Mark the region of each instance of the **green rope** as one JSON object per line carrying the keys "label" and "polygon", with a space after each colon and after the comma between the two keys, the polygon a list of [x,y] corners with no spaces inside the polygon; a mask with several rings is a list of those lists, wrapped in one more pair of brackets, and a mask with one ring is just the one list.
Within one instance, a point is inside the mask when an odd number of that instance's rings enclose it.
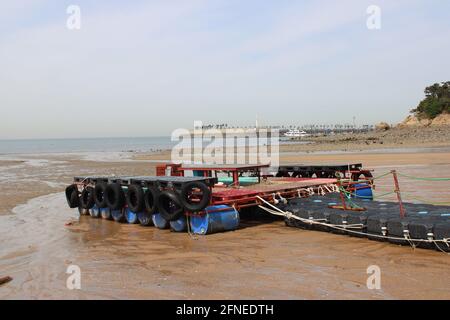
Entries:
{"label": "green rope", "polygon": [[416,180],[431,181],[450,181],[450,178],[428,178],[416,177],[400,173],[396,173],[400,176],[401,176],[412,179]]}
{"label": "green rope", "polygon": [[[423,203],[435,205],[450,205],[450,202],[432,202],[419,197],[413,196],[409,196],[406,198],[413,199],[419,201]],[[414,194],[411,192],[402,192],[402,194]]]}
{"label": "green rope", "polygon": [[372,177],[368,177],[367,179],[359,180],[355,180],[357,181],[350,179],[352,178],[342,179],[339,180],[343,181],[350,181],[354,183],[366,182],[371,181],[382,178],[386,176],[391,174],[391,172],[387,172],[378,176]]}
{"label": "green rope", "polygon": [[355,203],[351,200],[351,196],[348,194],[351,194],[344,189],[345,188],[340,187],[340,189],[344,194],[346,199],[346,203],[348,203],[349,204],[351,208],[358,208],[362,209],[362,207],[361,207]]}
{"label": "green rope", "polygon": [[364,196],[358,195],[352,192],[350,192],[346,190],[341,187],[341,191],[348,196],[353,196],[356,198],[362,198],[373,199],[378,198],[376,199],[392,194],[396,193],[394,192],[396,191],[392,191],[381,194],[382,195]]}
{"label": "green rope", "polygon": [[385,173],[380,175],[372,178],[372,179],[376,180],[374,179],[379,179],[386,176],[391,174],[391,172],[387,172]]}
{"label": "green rope", "polygon": [[[429,178],[425,177],[417,177],[409,175],[404,174],[397,171],[397,175],[416,180],[431,181],[450,181],[450,178],[441,178],[433,177]],[[393,173],[389,171],[389,172],[384,173],[374,177],[370,177],[367,179],[354,181],[351,179],[341,179],[341,181],[351,181],[357,183],[361,182],[365,182],[379,179],[389,175]]]}

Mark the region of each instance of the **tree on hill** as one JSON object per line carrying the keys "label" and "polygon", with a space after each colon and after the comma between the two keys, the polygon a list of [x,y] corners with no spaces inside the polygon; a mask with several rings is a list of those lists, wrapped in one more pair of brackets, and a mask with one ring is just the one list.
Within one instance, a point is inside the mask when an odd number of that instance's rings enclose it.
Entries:
{"label": "tree on hill", "polygon": [[420,118],[430,118],[432,119],[439,115],[443,113],[450,113],[450,81],[446,81],[448,82],[437,83],[425,88],[425,97],[419,104],[415,109],[410,111]]}

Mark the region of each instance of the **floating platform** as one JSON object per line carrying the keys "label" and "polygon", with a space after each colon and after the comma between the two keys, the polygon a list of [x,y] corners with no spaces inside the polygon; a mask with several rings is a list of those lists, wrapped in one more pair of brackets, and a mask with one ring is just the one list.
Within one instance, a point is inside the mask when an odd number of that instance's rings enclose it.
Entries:
{"label": "floating platform", "polygon": [[[331,193],[323,196],[313,196],[308,198],[293,200],[283,207],[283,211],[292,213],[295,217],[285,218],[286,226],[323,231],[358,237],[363,237],[373,240],[390,242],[396,244],[446,251],[450,251],[450,206],[440,206],[402,202],[407,214],[404,218],[400,218],[400,211],[398,203],[357,199],[350,200],[365,211],[357,211],[337,209],[330,207],[342,204],[340,195],[336,193]],[[294,218],[298,216],[301,220]]]}
{"label": "floating platform", "polygon": [[[261,176],[261,169],[269,167],[265,165],[250,166],[244,165],[229,166],[203,165],[186,166],[168,164],[157,167],[158,176],[74,176],[74,183],[66,188],[66,198],[70,208],[79,208],[81,214],[88,212],[94,218],[101,217],[121,222],[138,223],[145,226],[154,225],[159,228],[170,228],[177,232],[189,230],[195,233],[204,234],[233,230],[239,227],[240,213],[260,212],[264,209],[271,214],[284,216],[287,226],[322,231],[403,245],[433,249],[448,252],[450,247],[450,206],[440,206],[400,202],[402,206],[395,202],[372,201],[373,178],[370,170],[364,170],[360,164],[303,166],[299,165],[281,166],[277,176]],[[231,187],[218,184],[217,172],[227,173],[233,180]],[[239,187],[239,179],[248,173],[257,183]],[[187,170],[193,170],[194,176],[184,176]],[[341,177],[348,177],[343,184],[337,173],[342,173]],[[345,195],[353,195],[357,197],[347,199]],[[398,187],[395,172],[393,172],[394,180]],[[171,175],[165,176],[169,170]],[[345,207],[342,202],[345,197]]]}

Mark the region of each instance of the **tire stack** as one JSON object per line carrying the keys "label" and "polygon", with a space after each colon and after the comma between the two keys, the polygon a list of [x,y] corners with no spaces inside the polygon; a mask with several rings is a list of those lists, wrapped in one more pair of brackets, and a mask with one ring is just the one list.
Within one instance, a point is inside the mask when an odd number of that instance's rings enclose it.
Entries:
{"label": "tire stack", "polygon": [[144,226],[154,225],[162,229],[169,228],[178,232],[186,230],[187,226],[185,213],[194,213],[202,211],[209,205],[211,197],[211,191],[207,184],[201,181],[190,181],[177,186],[161,186],[156,179],[151,183],[144,184],[134,183],[124,185],[117,179],[110,181],[104,180],[93,183],[75,183],[67,187],[65,191],[66,199],[70,208],[78,208],[81,216],[89,214],[94,218],[100,218],[133,224],[138,223]]}

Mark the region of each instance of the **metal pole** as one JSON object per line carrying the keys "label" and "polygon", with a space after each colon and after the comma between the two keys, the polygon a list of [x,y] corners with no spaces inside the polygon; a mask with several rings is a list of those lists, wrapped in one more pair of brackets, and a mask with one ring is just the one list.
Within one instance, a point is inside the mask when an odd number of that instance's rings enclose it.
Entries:
{"label": "metal pole", "polygon": [[342,187],[341,181],[339,177],[337,180],[337,184],[339,188],[340,196],[344,211],[345,210],[347,210],[346,203],[345,198],[344,200],[344,195],[341,189]]}
{"label": "metal pole", "polygon": [[238,171],[236,170],[234,171],[233,172],[233,182],[236,187],[239,187],[239,178]]}
{"label": "metal pole", "polygon": [[406,212],[402,202],[400,190],[399,183],[397,175],[396,170],[391,170],[391,172],[393,176],[395,186],[395,190],[394,190],[397,195],[397,199],[399,203],[400,213],[400,217],[403,218],[406,216]]}

